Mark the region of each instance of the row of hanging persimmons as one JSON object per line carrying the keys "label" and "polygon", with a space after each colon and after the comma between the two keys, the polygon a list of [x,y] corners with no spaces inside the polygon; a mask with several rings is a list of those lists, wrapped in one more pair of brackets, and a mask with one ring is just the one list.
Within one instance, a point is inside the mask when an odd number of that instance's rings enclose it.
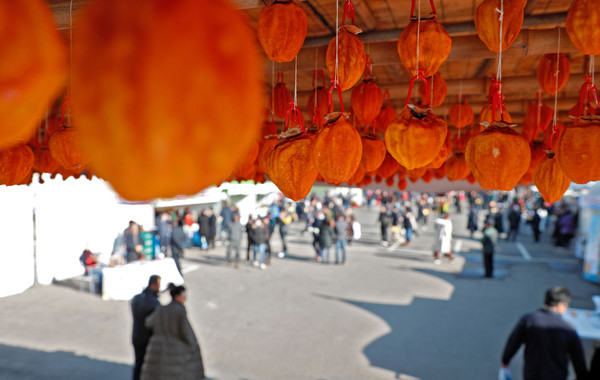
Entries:
{"label": "row of hanging persimmons", "polygon": [[[429,108],[441,105],[446,97],[446,86],[438,70],[451,51],[451,38],[436,18],[436,10],[431,0],[431,17],[417,19],[413,0],[410,23],[400,35],[397,46],[400,59],[412,77],[408,98],[416,80],[424,81],[419,88],[422,103],[416,106],[407,104],[398,115],[388,101],[384,104],[384,93],[375,82],[363,44],[357,35],[361,30],[353,25],[342,25],[326,51],[326,63],[333,86],[328,90],[324,82],[314,87],[306,107],[312,128],[306,128],[280,73],[269,100],[271,114],[286,120],[285,132],[277,136],[273,120],[265,123],[264,137],[234,174],[236,178],[264,180],[265,172],[285,195],[296,200],[307,196],[315,180],[335,184],[364,185],[384,179],[391,186],[398,175],[398,189],[406,188],[406,175],[413,182],[421,178],[427,183],[434,177],[454,181],[466,179],[487,189],[510,190],[516,185],[534,182],[548,203],[559,200],[572,182],[583,183],[600,179],[600,126],[593,115],[598,111],[597,90],[588,78],[581,91],[581,101],[570,111],[576,124],[567,128],[559,123],[553,123],[553,110],[542,103],[540,91],[537,101],[531,104],[524,121],[522,134],[518,134],[504,105],[500,81],[492,81],[487,105],[481,111],[478,125],[460,131],[474,123],[474,110],[461,98],[449,111],[448,120],[460,132],[452,138],[445,121],[435,115]],[[307,15],[292,0],[263,8],[258,20],[257,34],[264,51],[271,60],[278,62],[292,62],[304,42],[307,28]],[[521,30],[527,0],[484,0],[475,11],[475,24],[479,37],[492,52],[509,49]],[[600,12],[591,0],[575,0],[568,13],[567,30],[575,46],[585,54],[600,54],[599,31],[584,24]],[[539,62],[537,76],[541,89],[553,96],[563,88],[569,77],[569,60],[563,53],[543,55]],[[352,89],[352,116],[348,118],[332,109],[331,91]],[[346,0],[344,12],[354,23],[352,1]],[[502,31],[497,10],[504,8]],[[362,137],[353,125],[364,126]],[[315,71],[314,79],[323,78],[322,72]],[[384,141],[376,132],[384,132]],[[364,71],[364,80],[357,84]]]}
{"label": "row of hanging persimmons", "polygon": [[[456,152],[449,158],[453,146],[445,122],[428,110],[428,85],[423,86],[423,107],[406,107],[397,115],[387,104],[388,114],[382,116],[380,100],[374,107],[370,98],[382,98],[369,74],[360,85],[353,111],[357,124],[372,126],[378,115],[385,142],[372,133],[361,136],[343,114],[328,109],[319,90],[309,111],[314,113],[318,132],[305,129],[297,105],[286,110],[287,132],[277,136],[269,122],[260,144],[256,142],[263,128],[264,68],[254,34],[241,13],[223,0],[141,1],[91,0],[74,19],[69,38],[69,51],[43,0],[0,0],[0,17],[9,28],[0,29],[0,55],[6,58],[0,68],[0,183],[10,185],[27,182],[33,170],[78,176],[84,169],[108,181],[123,198],[140,200],[196,193],[206,187],[232,177],[249,177],[256,164],[291,199],[303,198],[319,175],[332,184],[368,182],[373,171],[386,179],[405,170],[415,180],[424,172],[439,176],[442,171],[457,179],[471,174],[483,188],[510,190],[533,166],[528,141],[507,126],[511,121],[503,106],[500,83],[494,81],[482,120],[490,125],[482,132],[473,127],[453,141]],[[559,137],[545,131],[544,141],[557,141],[555,156],[536,153],[542,159],[533,172],[534,181],[548,200],[556,198],[571,180],[579,183],[600,179],[600,125],[594,117],[597,107],[595,86],[586,83],[574,125],[566,127]],[[400,59],[415,80],[433,77],[450,52],[451,39],[435,18],[435,9],[431,19],[411,20],[398,41]],[[306,14],[291,1],[275,3],[261,11],[257,30],[260,43],[269,58],[282,63],[295,58],[306,36]],[[338,66],[335,70],[335,40],[327,51],[327,67],[339,94],[355,85],[367,64],[356,26],[341,24],[338,37]],[[588,19],[600,19],[600,9],[590,0],[574,0],[567,19],[567,31],[574,45],[584,54],[600,54],[600,28],[587,26]],[[492,51],[500,51],[497,11],[501,0],[485,0],[477,9],[475,20],[479,36]],[[508,48],[518,34],[523,20],[524,0],[504,0],[503,50]],[[542,70],[542,87],[550,93],[559,89],[551,84],[554,70],[558,64],[561,84],[567,72],[565,58],[548,56]],[[461,102],[456,115],[449,117],[456,128],[471,124],[472,109]],[[63,118],[46,117],[55,104],[64,104]],[[536,136],[544,123],[537,122],[531,136]],[[65,99],[55,100],[68,84]],[[417,28],[420,42],[418,60],[416,50]],[[321,116],[328,113],[326,123]]]}

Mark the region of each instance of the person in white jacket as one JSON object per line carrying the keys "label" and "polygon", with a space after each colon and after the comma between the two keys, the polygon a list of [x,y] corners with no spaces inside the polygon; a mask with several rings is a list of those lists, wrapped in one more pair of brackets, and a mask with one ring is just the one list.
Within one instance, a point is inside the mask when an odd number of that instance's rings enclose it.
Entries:
{"label": "person in white jacket", "polygon": [[441,263],[440,254],[448,257],[450,261],[453,261],[454,259],[452,252],[452,234],[453,226],[448,214],[443,212],[435,221],[434,226],[435,232],[434,263],[437,264]]}

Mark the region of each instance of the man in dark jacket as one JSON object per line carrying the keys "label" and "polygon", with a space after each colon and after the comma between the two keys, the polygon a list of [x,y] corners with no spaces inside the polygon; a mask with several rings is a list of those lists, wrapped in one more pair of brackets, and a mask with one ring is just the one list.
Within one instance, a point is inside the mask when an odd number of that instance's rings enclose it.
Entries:
{"label": "man in dark jacket", "polygon": [[209,234],[210,230],[209,223],[209,217],[206,210],[202,210],[198,218],[199,230],[199,234],[202,239],[203,236],[205,240],[208,245]]}
{"label": "man in dark jacket", "polygon": [[135,354],[135,364],[133,374],[133,380],[139,380],[146,350],[152,331],[145,327],[145,320],[160,304],[158,297],[158,292],[160,288],[161,277],[157,275],[150,276],[148,286],[142,292],[134,297],[131,302],[131,307],[133,318],[132,341]]}
{"label": "man in dark jacket", "polygon": [[133,221],[129,221],[129,226],[124,232],[124,237],[123,237],[126,250],[126,259],[127,263],[139,260],[141,258],[141,254],[144,244],[143,240],[141,236],[141,232],[138,224]]}
{"label": "man in dark jacket", "polygon": [[266,238],[267,234],[266,229],[267,227],[263,225],[262,219],[258,218],[254,223],[253,227],[250,231],[249,236],[254,243],[254,266],[260,266],[261,269],[266,269],[265,260]]}
{"label": "man in dark jacket", "polygon": [[481,242],[483,246],[482,248],[484,261],[485,277],[489,278],[493,277],[493,256],[496,244],[497,244],[499,234],[494,225],[494,220],[486,220],[484,224],[483,235]]}
{"label": "man in dark jacket", "polygon": [[215,245],[215,240],[217,232],[217,219],[212,208],[210,208],[209,211],[209,220],[208,218],[209,225],[209,229],[207,241],[209,248],[214,249]]}
{"label": "man in dark jacket", "polygon": [[172,256],[174,260],[178,270],[182,275],[179,258],[183,254],[187,239],[186,235],[182,228],[184,221],[176,219],[174,223],[172,234],[171,243],[171,248]]}
{"label": "man in dark jacket", "polygon": [[560,317],[567,311],[571,299],[571,295],[568,289],[563,287],[554,287],[547,290],[545,296],[545,306],[537,311],[526,315],[522,317],[510,335],[502,357],[502,367],[507,369],[510,361],[522,344],[525,344],[524,359],[524,380],[566,380],[568,375],[568,363],[570,358],[575,370],[578,380],[587,380],[587,370],[581,342],[575,330]]}
{"label": "man in dark jacket", "polygon": [[239,221],[239,215],[233,215],[233,221],[226,226],[227,238],[228,244],[226,250],[226,257],[228,265],[231,263],[231,251],[233,250],[235,253],[235,268],[237,269],[239,265],[239,257],[241,241],[243,236],[243,228]]}
{"label": "man in dark jacket", "polygon": [[516,241],[516,236],[517,238],[521,217],[520,206],[516,204],[512,206],[512,208],[508,216],[509,226],[509,230],[507,240],[511,239],[512,241]]}

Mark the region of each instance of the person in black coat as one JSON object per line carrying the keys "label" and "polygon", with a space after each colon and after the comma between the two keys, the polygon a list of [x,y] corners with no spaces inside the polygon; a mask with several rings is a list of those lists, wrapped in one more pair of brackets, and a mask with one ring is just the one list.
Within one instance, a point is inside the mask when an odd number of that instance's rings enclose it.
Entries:
{"label": "person in black coat", "polygon": [[581,342],[575,330],[560,317],[567,311],[571,298],[570,290],[563,287],[553,287],[546,291],[544,307],[532,313],[527,314],[521,318],[513,330],[506,344],[501,363],[503,368],[507,369],[512,358],[523,344],[526,346],[524,353],[524,380],[531,380],[546,379],[551,380],[566,380],[569,372],[569,361],[571,361],[578,379],[588,379],[588,374]]}
{"label": "person in black coat", "polygon": [[468,216],[467,228],[470,232],[471,238],[473,237],[474,233],[474,232],[478,230],[478,215],[476,206],[472,206],[469,211]]}
{"label": "person in black coat", "polygon": [[207,244],[209,240],[209,234],[210,230],[209,223],[209,217],[206,210],[202,210],[198,218],[199,230],[199,234],[202,239],[203,236]]}
{"label": "person in black coat", "polygon": [[158,297],[158,292],[160,288],[161,277],[157,275],[152,275],[149,279],[148,286],[142,292],[134,297],[131,302],[131,307],[133,319],[132,339],[135,355],[135,364],[133,372],[133,380],[139,380],[146,350],[149,341],[153,331],[145,327],[145,320],[160,304]]}
{"label": "person in black coat", "polygon": [[182,275],[179,258],[183,254],[185,245],[187,241],[187,238],[183,230],[182,226],[184,222],[183,220],[178,220],[176,219],[174,223],[172,234],[171,243],[171,248],[172,256],[175,262],[176,266],[178,270]]}
{"label": "person in black coat", "polygon": [[254,248],[254,244],[253,235],[252,229],[253,230],[254,219],[250,215],[247,223],[245,227],[247,235],[247,256],[246,260],[250,262],[250,251],[255,249]]}
{"label": "person in black coat", "polygon": [[209,211],[209,216],[208,221],[209,227],[207,241],[209,248],[214,249],[215,245],[215,241],[217,230],[217,219],[212,208]]}
{"label": "person in black coat", "polygon": [[521,217],[520,207],[514,204],[508,216],[509,226],[509,231],[507,236],[507,240],[511,239],[512,241],[516,241],[516,236],[517,238]]}
{"label": "person in black coat", "polygon": [[334,231],[331,225],[331,221],[326,217],[320,224],[319,233],[319,239],[320,255],[323,263],[329,263],[329,258],[330,248],[333,244],[334,240]]}

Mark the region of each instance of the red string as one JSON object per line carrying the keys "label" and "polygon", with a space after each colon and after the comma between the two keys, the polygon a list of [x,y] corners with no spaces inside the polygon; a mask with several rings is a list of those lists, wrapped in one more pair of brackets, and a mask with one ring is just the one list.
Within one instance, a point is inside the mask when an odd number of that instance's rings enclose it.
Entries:
{"label": "red string", "polygon": [[457,104],[466,104],[466,96],[464,94],[461,96],[457,95]]}
{"label": "red string", "polygon": [[389,89],[386,88],[384,94],[384,100],[387,102],[386,107],[389,106],[390,106],[391,102],[390,96]]}
{"label": "red string", "polygon": [[284,73],[282,72],[278,72],[277,75],[277,84],[285,84],[284,79]]}
{"label": "red string", "polygon": [[351,0],[346,0],[345,4],[344,5],[344,11],[341,25],[344,25],[347,15],[351,18],[353,26],[355,23],[355,10]]}
{"label": "red string", "polygon": [[[430,6],[431,4],[432,11],[430,14],[435,18],[437,17],[437,13],[433,0],[430,0]],[[415,5],[415,1],[417,0],[412,0],[411,11],[411,19],[414,19],[415,17],[414,13]]]}
{"label": "red string", "polygon": [[499,119],[503,120],[503,98],[501,90],[501,85],[502,83],[494,78],[490,86],[488,100],[488,105],[491,104],[492,106],[492,118],[491,125],[495,125],[495,119],[496,111],[499,111],[501,118]]}
{"label": "red string", "polygon": [[333,112],[333,103],[332,96],[334,89],[337,89],[338,91],[341,109],[341,113],[345,112],[344,107],[342,95],[342,90],[338,82],[334,80],[331,80],[332,84],[328,92],[328,97],[329,113]]}
{"label": "red string", "polygon": [[590,102],[590,100],[594,100],[594,106],[599,109],[599,102],[597,94],[597,87],[591,82],[592,76],[584,76],[585,82],[582,86],[580,92],[579,103],[579,110],[577,116],[578,120],[581,116],[585,116],[587,112],[587,106]]}
{"label": "red string", "polygon": [[300,126],[301,132],[307,132],[304,125],[304,121],[300,110],[292,100],[289,104],[286,114],[285,127],[284,131],[288,129],[292,125],[296,125]]}
{"label": "red string", "polygon": [[373,78],[372,69],[372,63],[370,57],[370,55],[366,55],[365,67],[364,74],[364,78],[365,80]]}
{"label": "red string", "polygon": [[65,99],[62,104],[61,119],[61,126],[65,126],[64,122],[65,116],[65,110],[68,106],[69,110],[68,112],[70,113],[70,102],[71,104],[70,96],[68,95],[64,97],[66,98]]}
{"label": "red string", "polygon": [[423,103],[423,104],[426,108],[429,104],[429,98],[430,98],[428,82],[427,78],[424,75],[424,70],[420,68],[417,74],[418,75],[413,76],[409,84],[409,88],[405,105],[406,108],[409,105],[411,96],[414,86],[414,85],[417,80],[421,80],[424,82],[425,90],[425,99]]}

